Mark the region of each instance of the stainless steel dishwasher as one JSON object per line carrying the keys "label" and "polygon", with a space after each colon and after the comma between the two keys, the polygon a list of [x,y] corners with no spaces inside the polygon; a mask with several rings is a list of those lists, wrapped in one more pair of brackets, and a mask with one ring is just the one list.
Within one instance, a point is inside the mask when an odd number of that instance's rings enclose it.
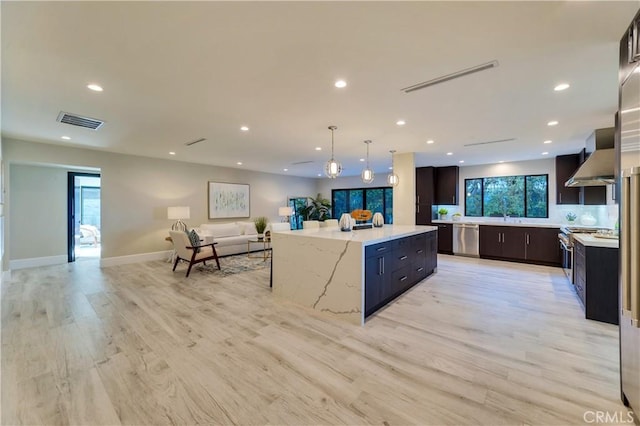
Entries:
{"label": "stainless steel dishwasher", "polygon": [[454,254],[459,255],[479,257],[479,224],[459,223],[453,223],[453,250]]}

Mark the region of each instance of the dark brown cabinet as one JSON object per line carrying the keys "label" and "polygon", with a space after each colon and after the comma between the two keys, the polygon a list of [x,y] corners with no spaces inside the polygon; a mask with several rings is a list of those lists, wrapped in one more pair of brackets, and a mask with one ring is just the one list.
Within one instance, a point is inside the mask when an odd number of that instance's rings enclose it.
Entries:
{"label": "dark brown cabinet", "polygon": [[438,234],[437,239],[438,253],[449,254],[453,254],[453,228],[452,224],[438,224]]}
{"label": "dark brown cabinet", "polygon": [[580,188],[574,187],[565,187],[564,184],[575,172],[579,165],[579,154],[571,154],[569,155],[565,155],[557,156],[555,160],[556,176],[556,204],[580,204]]}
{"label": "dark brown cabinet", "polygon": [[437,239],[436,232],[434,231],[365,247],[365,316],[369,316],[383,306],[431,274],[437,266],[436,249]]}
{"label": "dark brown cabinet", "polygon": [[432,223],[433,215],[434,193],[435,189],[434,184],[434,179],[435,167],[421,167],[416,169],[416,225],[429,225]]}
{"label": "dark brown cabinet", "polygon": [[559,230],[555,228],[543,228],[512,226],[501,226],[481,225],[479,235],[479,245],[480,257],[487,258],[559,266],[561,262],[561,255],[557,235]]}
{"label": "dark brown cabinet", "polygon": [[618,249],[586,246],[576,241],[574,248],[574,273],[575,289],[585,309],[585,318],[615,324],[619,324],[618,315]]}
{"label": "dark brown cabinet", "polygon": [[439,167],[435,168],[435,198],[434,205],[458,205],[459,166],[449,166],[447,167]]}

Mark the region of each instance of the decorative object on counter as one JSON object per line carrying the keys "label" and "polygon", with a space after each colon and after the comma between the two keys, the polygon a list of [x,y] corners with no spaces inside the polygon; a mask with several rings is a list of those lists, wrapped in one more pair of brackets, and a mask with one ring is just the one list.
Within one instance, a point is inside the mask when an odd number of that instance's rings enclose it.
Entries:
{"label": "decorative object on counter", "polygon": [[384,219],[383,215],[379,212],[376,212],[373,216],[372,222],[374,227],[383,227],[384,223]]}
{"label": "decorative object on counter", "polygon": [[445,208],[440,208],[438,211],[440,221],[441,220],[445,220],[448,213],[448,210]]}
{"label": "decorative object on counter", "polygon": [[373,182],[374,178],[374,171],[370,168],[369,161],[369,145],[373,141],[369,140],[365,140],[364,143],[365,143],[367,147],[366,162],[366,168],[362,171],[361,176],[363,183],[369,184]]}
{"label": "decorative object on counter", "polygon": [[565,216],[569,224],[573,224],[577,218],[577,215],[572,212],[568,212]]}
{"label": "decorative object on counter", "polygon": [[364,222],[370,220],[372,217],[372,212],[369,210],[360,209],[356,209],[351,212],[351,217],[358,222]]}
{"label": "decorative object on counter", "polygon": [[176,230],[187,231],[187,226],[181,219],[190,219],[190,206],[176,206],[174,207],[168,207],[167,214],[168,219],[173,220],[177,220],[171,227],[172,230]]}
{"label": "decorative object on counter", "polygon": [[389,151],[391,154],[392,158],[392,162],[391,168],[392,170],[390,174],[388,174],[387,179],[387,183],[391,186],[397,186],[399,182],[399,178],[397,174],[395,174],[394,161],[394,154],[397,150],[391,150]]}
{"label": "decorative object on counter", "polygon": [[263,235],[268,223],[268,219],[265,216],[255,217],[254,222],[255,226],[258,233],[258,240],[262,240],[265,236]]}
{"label": "decorative object on counter", "polygon": [[342,170],[342,164],[334,160],[334,131],[338,128],[332,125],[327,128],[331,131],[331,158],[325,165],[325,172],[326,176],[332,179],[337,177],[341,174]]}
{"label": "decorative object on counter", "polygon": [[460,221],[462,217],[463,216],[459,213],[456,213],[452,215],[452,220],[455,221]]}
{"label": "decorative object on counter", "polygon": [[339,223],[340,230],[344,232],[348,232],[351,231],[352,227],[352,218],[349,214],[345,213],[343,213],[340,218]]}
{"label": "decorative object on counter", "polygon": [[584,213],[580,218],[580,222],[582,225],[591,226],[595,225],[597,223],[597,219],[592,215],[589,213]]}

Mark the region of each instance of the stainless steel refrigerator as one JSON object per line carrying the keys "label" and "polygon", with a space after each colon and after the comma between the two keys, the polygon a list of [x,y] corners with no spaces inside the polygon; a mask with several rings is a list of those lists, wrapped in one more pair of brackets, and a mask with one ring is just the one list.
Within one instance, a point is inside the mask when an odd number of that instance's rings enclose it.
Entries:
{"label": "stainless steel refrigerator", "polygon": [[[621,260],[620,277],[620,340],[621,386],[623,403],[634,410],[636,416],[640,418],[640,150],[640,60],[632,68],[620,90],[619,132],[621,154],[620,167],[620,256]],[[634,31],[640,31],[639,27]]]}

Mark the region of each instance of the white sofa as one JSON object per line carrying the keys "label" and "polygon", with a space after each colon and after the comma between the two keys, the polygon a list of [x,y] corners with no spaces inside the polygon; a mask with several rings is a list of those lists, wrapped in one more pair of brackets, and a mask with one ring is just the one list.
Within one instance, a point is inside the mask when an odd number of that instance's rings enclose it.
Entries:
{"label": "white sofa", "polygon": [[[258,235],[254,223],[250,221],[241,222],[219,223],[215,224],[209,223],[202,224],[196,231],[202,240],[206,243],[217,242],[215,247],[218,255],[223,256],[247,252],[247,241],[253,239],[257,239]],[[252,244],[252,249],[256,250],[260,247]]]}

